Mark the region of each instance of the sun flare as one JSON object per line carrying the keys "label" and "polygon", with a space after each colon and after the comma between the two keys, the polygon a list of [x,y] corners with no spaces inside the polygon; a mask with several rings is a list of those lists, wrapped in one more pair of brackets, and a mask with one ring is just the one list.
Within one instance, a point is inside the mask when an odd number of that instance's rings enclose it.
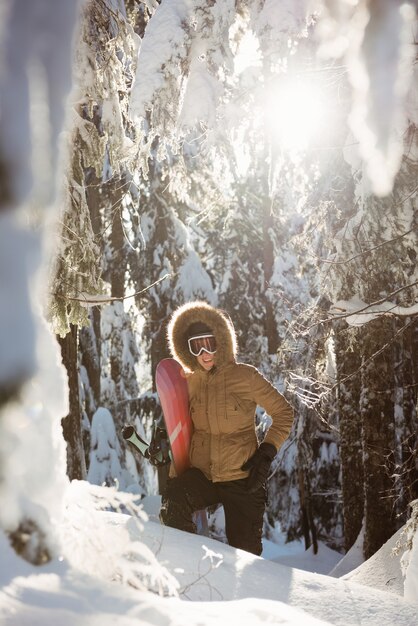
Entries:
{"label": "sun flare", "polygon": [[320,134],[324,127],[326,116],[326,106],[318,86],[298,81],[284,83],[271,90],[266,100],[266,121],[268,130],[272,133],[273,139],[281,145],[284,149],[297,151],[306,149],[313,140]]}

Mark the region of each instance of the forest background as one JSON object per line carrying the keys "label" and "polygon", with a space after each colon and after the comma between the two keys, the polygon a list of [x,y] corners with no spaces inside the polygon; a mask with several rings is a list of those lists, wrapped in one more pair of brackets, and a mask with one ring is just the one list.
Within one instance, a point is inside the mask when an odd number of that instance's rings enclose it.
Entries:
{"label": "forest background", "polygon": [[[173,309],[191,299],[203,299],[228,311],[237,329],[241,360],[256,365],[283,392],[295,408],[295,426],[273,465],[265,527],[267,538],[278,523],[290,540],[303,536],[307,547],[319,540],[344,553],[362,536],[364,558],[370,558],[407,520],[418,494],[417,423],[417,223],[418,126],[416,63],[417,19],[414,3],[382,2],[345,3],[208,0],[99,0],[64,4],[64,0],[19,11],[20,2],[10,2],[10,33],[2,33],[5,56],[2,87],[0,141],[2,193],[1,266],[10,272],[2,278],[0,384],[0,485],[4,496],[0,522],[17,550],[35,562],[53,550],[47,523],[60,503],[47,504],[47,493],[31,493],[29,475],[35,471],[27,453],[42,435],[51,441],[52,459],[60,455],[54,422],[61,417],[66,446],[66,476],[146,494],[155,493],[164,477],[128,449],[122,435],[123,424],[132,423],[148,441],[161,414],[153,382],[156,363],[167,355],[165,328]],[[52,331],[58,337],[69,385],[63,400],[23,418],[26,390],[36,385],[36,372],[49,370],[54,356],[36,353],[37,336]],[[269,419],[259,411],[258,428],[261,439]],[[15,70],[31,58],[29,79]],[[47,27],[59,23],[54,40]],[[44,480],[58,480],[48,468]],[[70,84],[69,106],[62,105]],[[28,136],[35,148],[27,155]],[[45,383],[38,393],[49,393]]]}

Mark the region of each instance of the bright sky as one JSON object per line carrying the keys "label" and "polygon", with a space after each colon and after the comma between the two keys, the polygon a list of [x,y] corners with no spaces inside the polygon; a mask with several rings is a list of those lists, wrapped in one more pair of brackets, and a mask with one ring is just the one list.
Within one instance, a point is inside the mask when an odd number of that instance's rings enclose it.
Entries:
{"label": "bright sky", "polygon": [[[221,624],[254,626],[265,624],[308,626],[331,624],[343,626],[415,626],[418,622],[418,604],[409,603],[402,597],[403,583],[398,557],[391,557],[393,541],[389,542],[371,559],[343,578],[322,574],[340,564],[340,573],[350,568],[352,555],[347,555],[342,566],[341,557],[321,544],[318,556],[304,552],[302,544],[283,545],[266,542],[262,559],[209,538],[192,535],[159,525],[157,516],[159,496],[147,497],[144,502],[147,519],[139,520],[130,514],[99,510],[115,500],[114,491],[73,480],[67,494],[67,521],[64,533],[66,554],[43,567],[34,567],[18,558],[9,546],[4,534],[0,534],[0,622],[2,626],[115,626],[147,625],[164,626],[212,626]],[[156,588],[161,587],[165,594],[176,589],[177,597],[168,598],[141,589],[141,580]],[[292,562],[302,569],[294,569]]]}

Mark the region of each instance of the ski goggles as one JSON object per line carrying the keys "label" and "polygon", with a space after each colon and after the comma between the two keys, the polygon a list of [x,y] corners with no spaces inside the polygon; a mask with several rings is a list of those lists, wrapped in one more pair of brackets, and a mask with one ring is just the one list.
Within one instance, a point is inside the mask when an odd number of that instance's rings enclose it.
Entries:
{"label": "ski goggles", "polygon": [[204,351],[210,354],[216,354],[216,340],[213,334],[207,334],[189,338],[188,341],[189,350],[192,355],[196,357],[200,355]]}

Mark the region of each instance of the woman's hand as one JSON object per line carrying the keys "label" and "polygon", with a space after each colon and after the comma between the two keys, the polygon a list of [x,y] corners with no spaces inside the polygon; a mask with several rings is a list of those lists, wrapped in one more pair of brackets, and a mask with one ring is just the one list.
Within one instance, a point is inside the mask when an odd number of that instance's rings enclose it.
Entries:
{"label": "woman's hand", "polygon": [[265,484],[269,474],[271,464],[277,452],[276,447],[272,444],[263,442],[259,447],[252,457],[251,457],[245,462],[241,468],[244,471],[249,471],[250,473],[248,479],[248,490],[250,494],[256,491]]}

